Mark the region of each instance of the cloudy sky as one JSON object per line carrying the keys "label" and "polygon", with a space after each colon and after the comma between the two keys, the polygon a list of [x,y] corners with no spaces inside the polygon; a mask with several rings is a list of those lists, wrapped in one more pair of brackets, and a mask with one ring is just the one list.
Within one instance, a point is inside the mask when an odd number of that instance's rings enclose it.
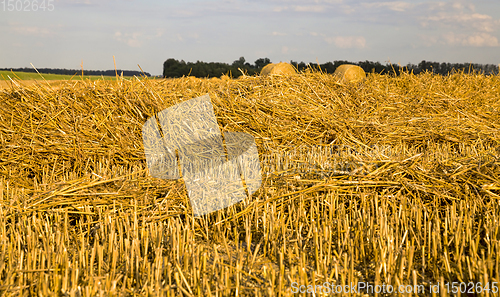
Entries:
{"label": "cloudy sky", "polygon": [[82,62],[84,69],[108,70],[114,68],[113,55],[119,69],[139,70],[138,63],[145,71],[155,75],[161,74],[163,62],[169,58],[188,61],[223,62],[230,63],[242,56],[250,63],[261,57],[268,57],[273,62],[287,61],[324,62],[338,60],[361,61],[365,60],[405,64],[410,63],[418,64],[421,60],[444,62],[463,62],[500,64],[500,0],[458,0],[440,1],[418,0],[383,1],[337,0],[200,0],[141,1],[135,0],[37,0],[39,5],[44,1],[45,9],[34,9],[35,0],[0,0],[0,67],[31,67],[30,62],[39,68],[58,68],[79,69]]}

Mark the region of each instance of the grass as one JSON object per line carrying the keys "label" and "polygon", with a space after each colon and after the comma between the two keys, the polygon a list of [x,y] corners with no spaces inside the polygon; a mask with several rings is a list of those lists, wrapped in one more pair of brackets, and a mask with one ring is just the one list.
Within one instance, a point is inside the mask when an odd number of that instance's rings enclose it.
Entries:
{"label": "grass", "polygon": [[[425,292],[418,295],[431,295],[429,287],[439,282],[444,295],[444,282],[489,283],[490,290],[500,276],[500,132],[500,77],[458,73],[444,77],[428,73],[416,75],[407,73],[394,77],[371,74],[361,84],[341,84],[331,75],[318,72],[306,72],[295,76],[245,77],[234,80],[216,80],[187,78],[163,80],[121,79],[114,81],[75,81],[54,89],[43,84],[0,90],[0,199],[0,291],[2,295],[79,295],[238,296],[293,296],[293,287],[324,284],[339,285],[355,284],[424,286]],[[210,95],[221,131],[247,132],[256,138],[263,171],[262,187],[250,198],[241,203],[202,217],[193,217],[183,180],[156,180],[147,173],[141,135],[142,123],[161,110],[206,93]]]}
{"label": "grass", "polygon": [[[18,72],[4,71],[0,71],[0,80],[10,80],[10,78],[14,79],[23,80],[37,80],[41,81],[45,79],[45,80],[49,81],[54,80],[82,80],[81,72],[73,76],[71,75],[47,74],[42,74],[26,72]],[[95,80],[116,80],[116,76],[94,76],[84,75],[82,79]]]}

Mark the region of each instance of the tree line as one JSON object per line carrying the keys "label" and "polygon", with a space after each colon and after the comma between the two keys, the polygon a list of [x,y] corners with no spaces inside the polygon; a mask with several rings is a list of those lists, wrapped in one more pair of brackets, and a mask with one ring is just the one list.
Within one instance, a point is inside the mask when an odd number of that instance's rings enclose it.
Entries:
{"label": "tree line", "polygon": [[186,62],[183,60],[179,61],[175,59],[171,58],[165,61],[163,65],[163,78],[174,78],[186,76],[205,77],[220,77],[223,75],[227,75],[233,77],[238,77],[244,74],[251,75],[258,74],[263,67],[271,62],[269,58],[261,58],[257,60],[253,64],[247,63],[244,57],[241,57],[230,64],[218,62],[209,62],[209,63],[200,61],[194,62]]}
{"label": "tree line", "polygon": [[[39,73],[48,74],[73,75],[81,75],[82,70],[67,69],[51,68],[37,68],[36,70],[32,68],[15,68],[17,69],[9,68],[0,68],[0,70],[8,71],[36,73],[38,71]],[[122,72],[124,76],[144,76],[150,77],[151,75],[145,71],[144,73],[140,71],[130,70],[114,70],[83,70],[84,75],[103,76],[115,76],[116,74],[121,75]]]}
{"label": "tree line", "polygon": [[[424,60],[417,64],[408,64],[404,66],[389,63],[384,65],[379,62],[366,61],[354,62],[342,60],[338,60],[333,62],[327,62],[322,64],[291,61],[290,62],[298,71],[302,71],[306,69],[311,69],[328,73],[334,73],[337,67],[343,64],[352,64],[360,66],[366,72],[385,74],[398,75],[405,70],[417,74],[424,72],[431,72],[436,74],[445,75],[462,71],[466,73],[478,72],[490,75],[499,73],[499,66],[491,64],[451,63],[443,63],[426,61]],[[226,75],[236,78],[244,74],[250,76],[259,73],[264,66],[271,62],[269,58],[259,58],[253,64],[246,62],[245,57],[241,57],[230,64],[218,62],[187,62],[170,58],[165,61],[163,65],[163,78],[176,78],[185,76],[204,77],[219,77]]]}

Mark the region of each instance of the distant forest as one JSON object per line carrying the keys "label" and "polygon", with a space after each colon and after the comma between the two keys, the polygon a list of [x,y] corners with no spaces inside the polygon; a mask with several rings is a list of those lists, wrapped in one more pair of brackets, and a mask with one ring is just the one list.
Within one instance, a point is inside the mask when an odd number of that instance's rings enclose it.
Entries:
{"label": "distant forest", "polygon": [[[403,71],[409,71],[418,74],[426,71],[442,75],[447,75],[459,71],[464,71],[465,73],[478,72],[486,74],[499,74],[499,66],[491,64],[451,63],[447,63],[431,62],[423,60],[418,64],[409,64],[405,66],[400,66],[397,64],[389,64],[383,65],[379,62],[364,61],[354,62],[339,60],[321,64],[313,63],[309,63],[290,61],[299,71],[310,68],[328,73],[333,73],[337,67],[343,64],[352,64],[360,66],[367,72],[373,72],[383,74],[399,75]],[[235,78],[245,74],[249,76],[260,73],[262,67],[271,62],[269,58],[259,58],[253,64],[247,63],[244,57],[240,57],[231,64],[216,62],[209,63],[200,61],[192,62],[179,61],[175,59],[171,58],[165,61],[163,65],[163,77],[168,78],[173,78],[185,76],[206,77],[220,77],[224,74]]]}
{"label": "distant forest", "polygon": [[[81,75],[82,70],[65,69],[41,68],[37,68],[37,70],[30,68],[0,68],[0,70],[8,71],[21,72],[25,72],[36,73],[38,69],[38,73],[49,74],[72,75]],[[84,70],[84,75],[105,76],[115,76],[115,70]],[[143,75],[150,77],[151,75],[146,72],[144,74],[140,71],[126,70],[116,70],[116,72],[119,76],[123,72],[123,76],[143,76]]]}

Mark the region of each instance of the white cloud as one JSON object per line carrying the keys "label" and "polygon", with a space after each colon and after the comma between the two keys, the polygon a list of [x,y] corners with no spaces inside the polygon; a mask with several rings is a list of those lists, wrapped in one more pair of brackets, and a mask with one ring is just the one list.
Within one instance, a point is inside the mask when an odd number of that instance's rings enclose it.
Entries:
{"label": "white cloud", "polygon": [[42,37],[46,37],[55,36],[54,32],[50,29],[46,27],[38,26],[25,26],[18,23],[12,23],[10,24],[9,25],[10,29],[14,32],[21,35],[31,36]]}
{"label": "white cloud", "polygon": [[[55,10],[74,9],[89,9],[101,7],[105,4],[113,1],[104,0],[98,1],[100,0],[56,0],[50,2],[55,2],[54,4]],[[42,1],[38,1],[38,3],[44,2]],[[47,1],[45,1],[46,7],[47,5]]]}
{"label": "white cloud", "polygon": [[[178,41],[184,42],[185,41],[190,41],[199,39],[199,35],[200,34],[191,32],[192,33],[182,33],[184,34],[179,33],[175,34],[175,39]],[[147,38],[150,39],[152,38]]]}
{"label": "white cloud", "polygon": [[51,34],[49,30],[47,28],[33,27],[15,27],[14,30],[17,33],[25,35],[31,35],[43,37],[47,36]]}
{"label": "white cloud", "polygon": [[455,9],[462,10],[463,8],[463,4],[462,4],[458,2],[454,3],[453,2],[452,7]]}
{"label": "white cloud", "polygon": [[155,38],[158,38],[163,36],[164,32],[164,30],[162,29],[157,29],[156,32]]}
{"label": "white cloud", "polygon": [[472,46],[481,46],[496,47],[500,46],[497,38],[489,34],[485,33],[481,33],[481,34],[470,36],[467,37],[467,43]]}
{"label": "white cloud", "polygon": [[264,1],[266,2],[279,3],[296,4],[300,3],[301,4],[337,4],[345,2],[342,0],[272,0],[270,1]]}
{"label": "white cloud", "polygon": [[447,5],[447,3],[442,1],[437,1],[433,2],[429,2],[425,4],[428,6],[429,11],[439,10],[443,10]]}
{"label": "white cloud", "polygon": [[141,47],[142,43],[139,39],[141,36],[141,34],[137,32],[131,33],[126,33],[124,34],[119,31],[116,31],[114,35],[114,39],[118,41],[126,44],[131,47]]}
{"label": "white cloud", "polygon": [[327,7],[322,5],[293,5],[289,6],[275,6],[273,9],[274,12],[284,12],[288,11],[301,12],[305,12],[320,13],[326,11]]}
{"label": "white cloud", "polygon": [[317,13],[320,12],[324,12],[326,9],[326,7],[321,5],[298,5],[293,7],[294,11],[299,12],[313,12]]}
{"label": "white cloud", "polygon": [[426,19],[431,21],[442,22],[464,22],[480,20],[491,20],[492,18],[491,16],[477,13],[469,14],[461,13],[463,14],[447,13],[440,13],[436,15],[428,17]]}
{"label": "white cloud", "polygon": [[487,33],[480,33],[471,35],[461,34],[457,34],[451,32],[442,35],[445,44],[452,45],[472,46],[477,47],[496,47],[500,45],[498,39],[494,36]]}
{"label": "white cloud", "polygon": [[73,4],[82,5],[80,4],[87,5],[92,5],[93,3],[89,0],[71,0],[67,1],[64,1],[69,4]]}
{"label": "white cloud", "polygon": [[327,43],[331,44],[335,44],[336,47],[345,49],[352,48],[365,48],[366,46],[366,39],[362,36],[337,36],[335,37],[325,37],[324,39]]}
{"label": "white cloud", "polygon": [[[439,38],[436,36],[432,36],[428,35],[418,34],[424,46],[425,46],[429,47],[438,43],[439,42]],[[415,46],[414,47],[415,49]]]}
{"label": "white cloud", "polygon": [[272,36],[287,36],[287,34],[282,32],[273,31],[272,34]]}
{"label": "white cloud", "polygon": [[498,38],[488,33],[482,32],[477,32],[473,34],[457,34],[453,32],[447,32],[449,33],[442,34],[438,36],[436,35],[418,35],[425,46],[432,46],[438,44],[453,46],[480,47],[496,47],[500,46]]}
{"label": "white cloud", "polygon": [[[306,1],[302,0],[275,0],[269,2],[276,3],[272,10],[275,12],[293,11],[296,12],[321,13],[330,10],[335,9],[336,12],[340,8],[338,4],[342,4],[344,0],[310,0]],[[346,7],[343,4],[342,7]]]}
{"label": "white cloud", "polygon": [[198,14],[200,13],[195,10],[183,9],[174,9],[168,12],[173,17],[181,17],[183,18],[194,17]]}
{"label": "white cloud", "polygon": [[367,8],[385,8],[394,11],[403,12],[414,7],[415,6],[414,4],[402,1],[392,1],[390,2],[381,2],[367,3],[363,3],[363,5]]}
{"label": "white cloud", "polygon": [[500,24],[500,20],[494,20],[490,15],[475,13],[469,13],[471,14],[463,13],[458,14],[446,12],[442,12],[434,15],[423,18],[421,24],[424,27],[455,27],[460,26],[466,29],[473,28],[481,32],[493,32],[498,30]]}
{"label": "white cloud", "polygon": [[500,25],[500,19],[496,19],[489,14],[481,13],[476,13],[474,4],[469,4],[464,1],[456,1],[452,2],[441,2],[428,4],[427,10],[427,15],[419,17],[420,25],[425,28],[431,28],[435,29],[444,28],[453,28],[454,31],[460,27],[462,31],[472,28],[480,32],[493,32],[499,29]]}
{"label": "white cloud", "polygon": [[319,37],[329,44],[333,44],[337,47],[346,49],[347,48],[365,48],[366,46],[366,41],[365,37],[361,36],[329,36],[323,33],[319,33],[313,31],[308,34],[314,37]]}
{"label": "white cloud", "polygon": [[284,54],[287,54],[289,50],[290,49],[286,46],[283,46],[281,51],[283,55]]}
{"label": "white cloud", "polygon": [[90,5],[93,3],[89,0],[83,0],[83,1],[81,0],[77,0],[72,2],[77,3],[88,5]]}
{"label": "white cloud", "polygon": [[142,30],[130,32],[115,31],[113,35],[113,39],[121,43],[128,45],[129,47],[138,48],[145,46],[149,42],[153,40],[158,40],[158,38],[166,38],[172,41],[180,41],[182,42],[187,40],[198,39],[199,35],[196,33],[185,33],[187,34],[176,33],[166,34],[168,33],[166,29],[160,28],[152,29],[147,31]]}

